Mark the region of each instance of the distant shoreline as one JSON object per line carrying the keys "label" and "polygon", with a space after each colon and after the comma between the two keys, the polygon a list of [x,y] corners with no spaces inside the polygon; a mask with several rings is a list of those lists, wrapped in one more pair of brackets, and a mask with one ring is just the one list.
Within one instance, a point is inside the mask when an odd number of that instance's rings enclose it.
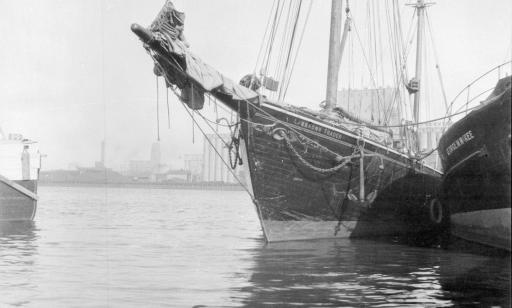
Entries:
{"label": "distant shoreline", "polygon": [[44,187],[52,186],[63,187],[98,187],[121,188],[144,188],[167,189],[179,189],[202,190],[238,191],[242,191],[244,190],[242,186],[238,184],[229,184],[207,183],[97,183],[75,182],[55,182],[39,181],[38,185]]}

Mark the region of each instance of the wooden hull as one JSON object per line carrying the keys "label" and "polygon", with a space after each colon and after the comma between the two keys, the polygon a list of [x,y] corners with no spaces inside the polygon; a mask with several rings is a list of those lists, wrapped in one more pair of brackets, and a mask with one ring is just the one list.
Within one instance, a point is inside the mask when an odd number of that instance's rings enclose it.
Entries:
{"label": "wooden hull", "polygon": [[430,231],[443,225],[444,219],[431,223],[429,217],[429,206],[436,195],[441,176],[439,172],[422,165],[407,156],[364,137],[360,137],[351,130],[332,125],[327,121],[316,118],[314,114],[297,108],[285,107],[268,103],[256,92],[232,82],[181,47],[182,43],[165,35],[166,29],[156,30],[157,34],[134,24],[131,29],[146,45],[157,65],[157,73],[165,76],[167,83],[176,85],[180,90],[182,101],[194,110],[201,109],[204,103],[204,93],[208,93],[239,114],[241,121],[241,136],[240,145],[248,188],[255,204],[265,236],[268,242],[327,238],[392,235],[409,232]]}
{"label": "wooden hull", "polygon": [[[243,158],[254,200],[267,241],[271,242],[293,240],[329,238],[366,237],[429,231],[439,228],[440,223],[433,223],[429,218],[429,203],[436,195],[440,179],[440,173],[412,161],[408,157],[382,145],[308,116],[299,114],[276,105],[264,103],[257,108],[247,105],[241,110],[244,153]],[[321,171],[339,165],[341,157],[349,157],[360,148],[364,150],[363,160],[358,154],[343,167],[333,172]],[[290,138],[290,144],[275,132],[284,133]]]}
{"label": "wooden hull", "polygon": [[[9,185],[6,182],[0,181],[0,222],[29,221],[33,220],[37,209],[37,201]],[[22,186],[33,193],[37,192],[37,180],[21,180],[12,182]]]}
{"label": "wooden hull", "polygon": [[511,228],[510,224],[511,212],[511,167],[510,163],[511,155],[510,139],[511,129],[511,93],[510,88],[498,96],[493,98],[484,106],[468,115],[453,125],[441,138],[439,144],[443,166],[446,171],[443,181],[443,202],[449,206],[451,217],[451,230],[452,234],[463,239],[511,251]]}

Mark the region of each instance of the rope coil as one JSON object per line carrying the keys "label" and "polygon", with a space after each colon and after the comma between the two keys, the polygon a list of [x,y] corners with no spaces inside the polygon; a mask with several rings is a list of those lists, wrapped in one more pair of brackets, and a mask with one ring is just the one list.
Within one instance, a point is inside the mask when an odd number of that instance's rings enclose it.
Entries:
{"label": "rope coil", "polygon": [[236,169],[237,165],[242,165],[243,161],[240,155],[240,143],[241,135],[239,131],[239,126],[236,126],[231,134],[231,141],[229,145],[227,146],[228,148],[229,161],[231,169]]}

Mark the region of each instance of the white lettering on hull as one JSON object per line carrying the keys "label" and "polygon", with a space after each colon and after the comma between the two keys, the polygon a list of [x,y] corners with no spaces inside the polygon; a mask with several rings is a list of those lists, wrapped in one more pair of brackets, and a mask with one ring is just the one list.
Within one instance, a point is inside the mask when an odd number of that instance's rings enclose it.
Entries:
{"label": "white lettering on hull", "polygon": [[450,155],[456,150],[466,143],[475,138],[471,130],[470,130],[458,138],[451,144],[446,148],[446,153],[448,156]]}

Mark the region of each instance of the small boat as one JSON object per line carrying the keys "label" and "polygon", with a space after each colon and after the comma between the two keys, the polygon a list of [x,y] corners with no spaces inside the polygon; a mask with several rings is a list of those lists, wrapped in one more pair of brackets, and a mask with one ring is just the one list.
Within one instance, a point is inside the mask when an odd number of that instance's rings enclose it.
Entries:
{"label": "small boat", "polygon": [[40,155],[37,149],[37,143],[31,140],[25,139],[19,134],[10,134],[5,137],[0,129],[0,225],[3,223],[23,221],[32,221],[36,213],[38,197],[37,192],[37,188],[40,165]]}
{"label": "small boat", "polygon": [[511,84],[512,78],[508,76],[499,80],[492,93],[473,110],[464,117],[449,127],[439,140],[438,147],[444,172],[442,188],[442,202],[449,207],[450,215],[450,227],[452,235],[465,240],[511,251]]}
{"label": "small boat", "polygon": [[[166,84],[179,98],[194,122],[194,114],[203,108],[205,99],[227,108],[237,116],[237,120],[228,125],[233,133],[231,143],[226,145],[230,150],[230,162],[233,169],[243,163],[246,188],[256,207],[265,237],[268,242],[329,238],[368,237],[427,231],[444,225],[441,206],[436,197],[442,174],[433,167],[425,164],[419,148],[419,139],[414,129],[419,121],[421,57],[424,10],[429,4],[421,0],[413,4],[418,16],[418,44],[416,76],[407,84],[401,81],[396,85],[394,105],[412,105],[408,98],[414,96],[414,124],[401,125],[399,121],[390,125],[369,122],[343,108],[337,97],[338,74],[345,38],[350,30],[350,15],[346,18],[343,36],[341,32],[342,17],[341,0],[333,0],[331,14],[331,37],[330,41],[326,100],[320,111],[288,105],[283,102],[289,76],[277,81],[267,75],[268,69],[262,70],[261,76],[247,75],[237,84],[225,77],[189,51],[189,45],[183,35],[184,13],[177,11],[169,0],[148,29],[133,23],[132,30],[142,41],[145,48],[154,61],[154,74],[165,78]],[[297,17],[287,30],[297,32],[301,5],[292,15]],[[277,102],[262,93],[267,90],[274,93],[280,90]],[[291,66],[293,57],[288,53],[286,67]],[[298,48],[291,39],[289,53]],[[272,27],[277,33],[280,26],[276,23]],[[283,6],[273,11],[278,16]],[[375,98],[371,103],[377,105],[380,98]],[[391,128],[402,128],[393,134]],[[320,76],[312,77],[312,83]],[[400,65],[396,69],[403,69],[404,65]]]}

